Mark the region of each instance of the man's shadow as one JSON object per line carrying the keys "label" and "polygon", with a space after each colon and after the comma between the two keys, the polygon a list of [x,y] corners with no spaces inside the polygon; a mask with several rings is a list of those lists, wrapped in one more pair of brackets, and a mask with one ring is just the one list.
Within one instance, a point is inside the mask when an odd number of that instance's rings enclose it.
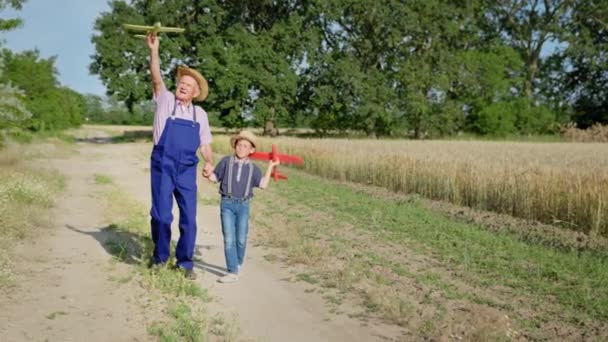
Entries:
{"label": "man's shadow", "polygon": [[[139,264],[144,260],[148,259],[152,256],[145,252],[152,250],[152,241],[150,237],[143,237],[133,233],[121,230],[119,226],[113,224],[90,231],[84,231],[66,223],[66,228],[79,233],[93,237],[104,249],[108,254],[113,256],[118,260],[127,264],[134,265]],[[217,276],[223,276],[227,271],[225,268],[202,261],[202,256],[201,249],[210,250],[218,247],[211,245],[204,245],[195,247],[194,267],[203,271],[211,273]]]}
{"label": "man's shadow", "polygon": [[65,224],[66,228],[76,232],[90,236],[97,240],[107,253],[113,256],[117,259],[131,265],[140,263],[144,256],[145,244],[147,243],[151,243],[151,239],[147,238],[148,241],[142,241],[144,238],[132,233],[120,230],[118,226],[114,224],[99,228],[97,228],[93,231],[84,231],[68,224]]}

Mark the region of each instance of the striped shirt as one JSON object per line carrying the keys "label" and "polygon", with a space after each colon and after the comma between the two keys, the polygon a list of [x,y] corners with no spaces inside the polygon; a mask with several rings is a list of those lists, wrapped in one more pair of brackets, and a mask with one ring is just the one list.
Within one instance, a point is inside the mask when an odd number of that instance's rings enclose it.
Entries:
{"label": "striped shirt", "polygon": [[[220,185],[219,193],[223,196],[230,196],[234,198],[242,199],[254,197],[252,189],[255,187],[259,187],[262,177],[262,173],[259,167],[247,159],[239,161],[236,157],[232,158],[234,156],[227,156],[222,158],[215,168],[214,173]],[[232,183],[229,187],[228,171],[231,160],[233,161],[232,168]],[[251,179],[249,179],[249,174],[251,171]],[[229,190],[231,190],[231,195]]]}

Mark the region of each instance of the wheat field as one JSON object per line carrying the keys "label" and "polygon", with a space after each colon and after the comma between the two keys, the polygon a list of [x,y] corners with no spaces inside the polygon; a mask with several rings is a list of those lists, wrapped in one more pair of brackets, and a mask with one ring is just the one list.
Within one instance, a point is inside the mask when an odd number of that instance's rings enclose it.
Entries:
{"label": "wheat field", "polygon": [[[338,139],[304,139],[284,137],[280,138],[259,138],[258,151],[269,151],[271,144],[276,144],[280,152],[299,155],[305,159],[304,170],[323,177],[379,186],[403,193],[415,193],[431,199],[447,201],[460,205],[498,212],[557,225],[592,235],[608,236],[608,160],[607,145],[599,143],[539,143],[517,142],[452,141],[357,140]],[[215,135],[214,147],[221,152],[229,152],[228,136]]]}

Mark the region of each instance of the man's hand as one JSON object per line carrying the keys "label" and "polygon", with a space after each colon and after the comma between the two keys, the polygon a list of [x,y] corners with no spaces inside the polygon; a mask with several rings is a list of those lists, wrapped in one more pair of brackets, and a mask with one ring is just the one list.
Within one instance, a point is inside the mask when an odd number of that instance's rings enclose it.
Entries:
{"label": "man's hand", "polygon": [[202,173],[203,177],[208,178],[210,177],[213,172],[214,168],[211,162],[205,162],[205,164],[202,170]]}
{"label": "man's hand", "polygon": [[159,49],[159,40],[156,34],[154,33],[148,33],[146,37],[146,41],[149,48],[153,51],[158,51]]}

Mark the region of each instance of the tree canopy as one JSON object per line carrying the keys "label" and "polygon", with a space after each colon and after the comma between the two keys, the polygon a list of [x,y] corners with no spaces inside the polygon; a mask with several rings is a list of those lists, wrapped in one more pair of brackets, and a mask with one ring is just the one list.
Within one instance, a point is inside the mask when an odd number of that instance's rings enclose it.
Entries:
{"label": "tree canopy", "polygon": [[122,29],[121,23],[150,24],[160,21],[163,25],[185,27],[185,34],[163,34],[161,41],[161,68],[168,86],[173,87],[176,65],[184,63],[201,71],[210,82],[210,95],[204,106],[215,121],[226,127],[263,126],[269,121],[284,127],[309,126],[322,135],[334,131],[359,131],[371,136],[411,135],[416,137],[449,135],[464,131],[491,135],[552,133],[564,121],[573,120],[584,126],[597,122],[606,122],[606,30],[607,14],[605,1],[561,0],[511,0],[498,2],[486,0],[415,0],[411,1],[331,0],[256,0],[203,0],[194,2],[185,0],[127,1],[110,1],[110,11],[97,17],[93,39],[96,50],[89,70],[100,75],[110,94],[123,101],[132,113],[137,103],[151,99],[151,90],[148,72],[148,50],[145,43]]}

